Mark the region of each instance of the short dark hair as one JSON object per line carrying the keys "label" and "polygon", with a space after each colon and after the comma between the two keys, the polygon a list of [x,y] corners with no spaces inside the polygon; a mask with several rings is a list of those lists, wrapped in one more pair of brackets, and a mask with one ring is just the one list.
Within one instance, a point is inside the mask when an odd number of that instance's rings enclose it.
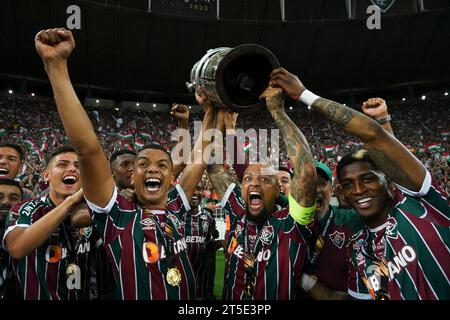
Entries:
{"label": "short dark hair", "polygon": [[0,185],[6,185],[13,186],[17,187],[20,191],[21,197],[23,197],[23,191],[22,187],[21,187],[19,182],[13,179],[2,179],[4,178],[0,179]]}
{"label": "short dark hair", "polygon": [[131,155],[136,156],[136,153],[134,151],[125,149],[121,149],[121,150],[114,151],[110,157],[109,162],[111,166],[112,164],[119,156],[127,154]]}
{"label": "short dark hair", "polygon": [[376,164],[365,149],[361,149],[357,151],[356,152],[347,154],[342,157],[338,163],[336,169],[336,173],[339,180],[341,180],[340,174],[343,168],[346,166],[358,161],[365,162],[369,163],[374,169],[379,170],[378,166]]}
{"label": "short dark hair", "polygon": [[287,167],[279,167],[279,169],[277,170],[281,171],[285,171],[289,173],[292,180],[294,177],[294,171],[293,173],[292,169],[288,169]]}
{"label": "short dark hair", "polygon": [[138,152],[138,154],[147,149],[151,149],[160,150],[167,154],[169,158],[171,163],[173,164],[172,158],[170,153],[165,149],[164,148],[162,145],[154,143],[149,143],[151,144],[145,144]]}
{"label": "short dark hair", "polygon": [[72,146],[68,145],[65,145],[57,147],[54,149],[47,155],[46,160],[46,166],[48,166],[52,159],[60,154],[71,152],[76,153],[75,149]]}
{"label": "short dark hair", "polygon": [[20,159],[20,160],[24,160],[25,156],[24,157],[24,152],[21,146],[18,145],[14,143],[6,142],[0,142],[0,148],[4,147],[8,147],[16,150],[19,155]]}

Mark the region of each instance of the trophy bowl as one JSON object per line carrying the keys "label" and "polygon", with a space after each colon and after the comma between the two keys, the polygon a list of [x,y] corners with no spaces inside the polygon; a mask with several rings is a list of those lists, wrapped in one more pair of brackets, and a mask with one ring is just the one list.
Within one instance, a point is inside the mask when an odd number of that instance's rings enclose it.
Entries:
{"label": "trophy bowl", "polygon": [[239,113],[250,113],[265,107],[265,100],[258,99],[267,86],[270,78],[270,74],[272,70],[280,66],[278,61],[274,55],[267,49],[259,45],[253,44],[244,44],[233,48],[223,47],[208,50],[206,54],[192,67],[190,75],[190,82],[186,82],[188,90],[192,92],[199,85],[203,86],[206,94],[211,101],[217,106],[224,107]]}

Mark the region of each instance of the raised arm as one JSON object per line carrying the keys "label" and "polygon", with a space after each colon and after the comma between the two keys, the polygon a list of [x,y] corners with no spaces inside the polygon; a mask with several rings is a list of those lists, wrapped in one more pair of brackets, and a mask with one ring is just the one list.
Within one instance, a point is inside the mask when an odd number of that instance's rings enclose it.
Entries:
{"label": "raised arm", "polygon": [[82,185],[86,198],[98,206],[105,207],[112,196],[115,186],[109,165],[104,153],[89,119],[78,98],[70,81],[67,64],[67,60],[75,46],[75,42],[71,32],[64,29],[50,29],[40,31],[35,38],[36,50],[42,59],[52,87],[59,115],[70,142],[77,152],[80,165],[80,170],[82,178]]}
{"label": "raised arm", "polygon": [[212,137],[208,135],[207,131],[213,127],[214,115],[214,110],[206,95],[200,86],[196,91],[196,99],[203,108],[204,114],[201,131],[192,151],[189,164],[185,168],[181,179],[180,184],[184,191],[188,200],[191,198],[197,185],[198,185],[207,166],[206,160],[204,154],[204,152],[212,141]]}
{"label": "raised arm", "polygon": [[[170,114],[178,121],[178,130],[189,130],[188,125],[189,114],[189,110],[188,106],[180,104],[173,104]],[[174,167],[173,169],[175,180],[186,166],[186,162],[183,159],[188,156],[184,154],[185,148],[180,148],[180,153],[178,158],[173,159],[174,163]],[[181,147],[184,143],[184,135],[180,134],[178,138],[178,143],[176,144]]]}
{"label": "raised arm", "polygon": [[290,194],[299,205],[306,208],[312,207],[316,201],[316,182],[317,178],[315,164],[308,144],[304,136],[298,127],[290,119],[284,109],[284,97],[281,89],[269,86],[262,95],[266,100],[266,106],[280,131],[283,140],[287,150],[287,154],[293,165],[294,173],[294,177],[292,181]]}
{"label": "raised arm", "polygon": [[[208,165],[207,172],[213,187],[216,192],[219,199],[222,199],[224,195],[230,184],[237,182],[227,173],[222,163]],[[226,108],[222,108],[218,110],[216,128],[218,130],[223,134],[229,134],[234,135],[235,133],[236,122],[238,114],[227,110]],[[223,153],[223,141],[215,141],[219,146],[216,150]],[[233,141],[237,143],[237,139],[233,136]],[[236,150],[241,146],[237,146]],[[233,161],[236,159],[232,159]]]}
{"label": "raised arm", "polygon": [[424,181],[426,170],[417,158],[413,155],[394,137],[382,128],[376,121],[357,111],[333,101],[322,98],[315,95],[306,89],[300,81],[292,81],[291,78],[299,79],[294,75],[282,68],[278,68],[271,73],[271,84],[275,86],[280,86],[294,99],[299,99],[306,104],[311,105],[312,108],[322,114],[327,119],[343,128],[349,133],[360,138],[363,142],[369,154],[383,172],[394,182],[412,191],[419,191]]}
{"label": "raised arm", "polygon": [[378,98],[371,98],[363,103],[362,108],[363,113],[378,122],[381,126],[384,129],[393,136],[395,136],[390,122],[390,116],[388,112],[388,108],[386,103],[384,99]]}

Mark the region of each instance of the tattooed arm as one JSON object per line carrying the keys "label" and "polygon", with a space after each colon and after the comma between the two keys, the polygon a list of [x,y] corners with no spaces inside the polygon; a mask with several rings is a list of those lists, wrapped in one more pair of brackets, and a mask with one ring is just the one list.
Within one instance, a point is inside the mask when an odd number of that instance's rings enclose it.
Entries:
{"label": "tattooed arm", "polygon": [[[426,170],[417,158],[413,155],[394,137],[386,131],[374,120],[355,110],[342,105],[336,102],[319,97],[311,103],[313,109],[319,112],[327,119],[343,128],[351,134],[360,138],[364,143],[365,147],[371,157],[382,171],[394,182],[412,191],[419,191],[425,178]],[[302,95],[306,89],[296,76],[282,68],[278,68],[273,71],[271,75],[271,85],[282,87],[291,97],[298,100]],[[291,81],[292,77],[298,81]]]}
{"label": "tattooed arm", "polygon": [[316,201],[316,182],[317,178],[315,164],[308,144],[304,136],[297,126],[293,123],[284,110],[284,99],[282,90],[278,88],[274,88],[269,86],[262,95],[266,100],[267,109],[268,109],[281,132],[281,135],[287,149],[287,155],[293,164],[294,176],[291,186],[291,191],[290,195],[303,207],[310,207],[314,205]]}
{"label": "tattooed arm", "polygon": [[224,166],[220,164],[212,164],[207,167],[207,172],[211,182],[213,189],[217,192],[218,199],[222,199],[224,195],[230,184],[237,183],[225,170]]}
{"label": "tattooed arm", "polygon": [[[223,164],[219,163],[215,163],[207,166],[207,172],[211,182],[213,188],[216,192],[219,199],[222,199],[226,191],[231,183],[237,183],[225,170]],[[217,118],[216,129],[220,130],[223,133],[231,134],[235,132],[235,128],[238,114],[229,111],[225,108],[220,108],[218,112]],[[215,150],[216,154],[216,158],[223,158],[223,141],[215,141],[214,143],[218,144],[218,146]]]}

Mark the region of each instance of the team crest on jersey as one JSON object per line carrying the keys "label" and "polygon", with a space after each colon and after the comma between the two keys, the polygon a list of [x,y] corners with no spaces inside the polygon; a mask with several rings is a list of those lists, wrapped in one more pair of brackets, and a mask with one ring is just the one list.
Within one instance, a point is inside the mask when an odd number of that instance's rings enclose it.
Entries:
{"label": "team crest on jersey", "polygon": [[329,237],[335,246],[339,248],[341,250],[345,242],[345,234],[342,232],[335,231],[335,232],[329,235]]}
{"label": "team crest on jersey", "polygon": [[273,239],[274,235],[274,231],[273,226],[269,225],[271,226],[264,226],[261,232],[260,238],[263,244],[265,245],[270,244]]}
{"label": "team crest on jersey", "polygon": [[167,216],[172,222],[176,229],[182,228],[180,227],[182,226],[180,222],[180,221],[176,216],[172,214],[168,214]]}
{"label": "team crest on jersey", "polygon": [[371,2],[375,5],[380,8],[380,10],[384,13],[388,11],[391,7],[394,4],[395,0],[371,0]]}
{"label": "team crest on jersey", "polygon": [[89,239],[89,238],[92,234],[92,230],[93,230],[91,226],[88,227],[80,228],[78,232],[80,238],[82,238]]}
{"label": "team crest on jersey", "polygon": [[387,219],[386,232],[385,230],[386,237],[392,238],[393,239],[397,239],[398,237],[398,225],[396,220],[394,217],[390,217]]}
{"label": "team crest on jersey", "polygon": [[148,217],[140,221],[140,222],[142,226],[142,230],[155,230],[156,228],[155,223],[153,219]]}

